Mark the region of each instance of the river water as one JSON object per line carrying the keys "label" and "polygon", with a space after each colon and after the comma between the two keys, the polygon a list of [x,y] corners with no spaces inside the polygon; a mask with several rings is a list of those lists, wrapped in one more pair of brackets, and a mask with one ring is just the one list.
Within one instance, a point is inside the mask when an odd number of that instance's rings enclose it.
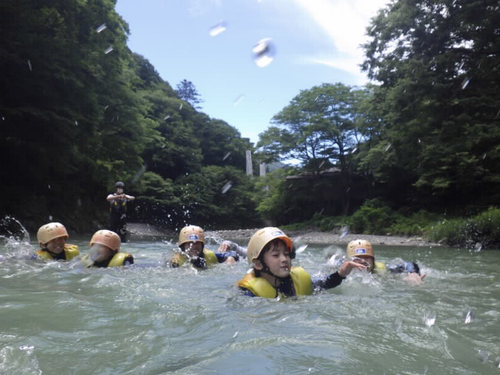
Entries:
{"label": "river water", "polygon": [[[47,262],[26,259],[34,250],[34,244],[4,240],[0,246],[0,374],[356,374],[500,374],[500,251],[415,247],[375,247],[377,260],[388,261],[396,257],[417,261],[427,276],[423,285],[414,287],[395,276],[373,276],[361,272],[353,274],[337,288],[310,296],[280,301],[246,297],[239,294],[234,284],[248,270],[246,260],[232,266],[219,265],[209,270],[199,272],[189,267],[171,269],[164,266],[176,246],[170,241],[149,239],[134,239],[121,249],[134,254],[136,265],[126,269],[80,269],[75,263]],[[326,245],[311,245],[294,260],[294,265],[301,265],[314,276],[325,275],[333,270],[326,263],[327,256],[341,249]],[[88,238],[71,238],[69,242],[79,245],[82,255],[88,252]]]}

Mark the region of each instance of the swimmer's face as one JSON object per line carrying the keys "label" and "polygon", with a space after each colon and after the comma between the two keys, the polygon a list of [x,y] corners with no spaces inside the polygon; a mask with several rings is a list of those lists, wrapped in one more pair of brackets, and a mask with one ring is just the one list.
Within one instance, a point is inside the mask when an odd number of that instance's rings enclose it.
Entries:
{"label": "swimmer's face", "polygon": [[[275,243],[272,243],[269,249],[265,251],[263,258],[265,263],[269,269],[275,276],[283,278],[289,276],[292,263],[290,255],[290,250],[286,246],[284,242],[280,241],[276,241]],[[263,265],[257,260],[255,265],[258,270],[258,266],[263,270]]]}
{"label": "swimmer's face", "polygon": [[185,253],[189,255],[191,257],[197,257],[201,255],[203,248],[203,243],[199,242],[188,242],[183,245],[183,249]]}
{"label": "swimmer's face", "polygon": [[64,249],[64,244],[65,246],[66,241],[65,237],[61,237],[53,239],[46,244],[46,248],[52,253],[56,254],[60,254]]}
{"label": "swimmer's face", "polygon": [[370,256],[364,255],[359,255],[352,259],[353,262],[362,264],[366,266],[368,272],[372,272],[374,268],[374,258]]}
{"label": "swimmer's face", "polygon": [[89,254],[90,257],[93,262],[101,262],[106,260],[112,257],[115,253],[113,250],[108,247],[101,244],[94,243],[91,247]]}

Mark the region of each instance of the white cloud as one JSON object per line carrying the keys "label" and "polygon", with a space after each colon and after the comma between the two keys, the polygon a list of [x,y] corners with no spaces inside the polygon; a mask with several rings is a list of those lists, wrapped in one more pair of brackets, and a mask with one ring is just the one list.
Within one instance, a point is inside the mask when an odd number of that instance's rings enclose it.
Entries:
{"label": "white cloud", "polygon": [[388,0],[295,0],[297,4],[303,8],[312,18],[315,23],[321,27],[336,49],[336,56],[330,56],[314,57],[308,58],[309,62],[321,64],[344,70],[357,75],[362,76],[358,66],[363,60],[363,52],[359,45],[367,41],[365,31],[372,17],[374,17],[379,9],[384,7]]}

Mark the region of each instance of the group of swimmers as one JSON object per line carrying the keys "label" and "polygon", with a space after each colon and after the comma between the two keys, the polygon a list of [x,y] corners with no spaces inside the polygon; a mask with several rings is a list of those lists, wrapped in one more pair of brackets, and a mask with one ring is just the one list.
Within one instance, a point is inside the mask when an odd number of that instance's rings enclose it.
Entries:
{"label": "group of swimmers", "polygon": [[[311,294],[316,290],[338,287],[353,269],[364,270],[371,273],[384,273],[388,272],[405,274],[405,278],[413,284],[421,284],[425,276],[420,274],[420,270],[417,264],[412,262],[401,262],[395,266],[387,267],[384,263],[376,261],[372,245],[367,240],[354,240],[347,245],[346,259],[337,271],[325,277],[314,279],[301,267],[292,267],[292,261],[297,254],[291,239],[280,228],[268,227],[258,230],[251,238],[246,248],[225,240],[216,252],[205,248],[206,241],[203,229],[198,226],[190,225],[181,229],[178,240],[178,249],[169,262],[170,267],[178,267],[188,263],[198,269],[205,269],[217,263],[233,264],[246,257],[251,268],[242,279],[236,283],[245,295],[269,298],[288,297]],[[84,267],[114,267],[134,264],[134,260],[131,254],[120,252],[121,239],[118,234],[109,230],[99,230],[92,236],[89,253],[80,259]],[[64,225],[53,222],[40,227],[37,237],[40,248],[37,253],[40,258],[50,260],[71,260],[79,255],[78,246],[65,243],[69,236]]]}

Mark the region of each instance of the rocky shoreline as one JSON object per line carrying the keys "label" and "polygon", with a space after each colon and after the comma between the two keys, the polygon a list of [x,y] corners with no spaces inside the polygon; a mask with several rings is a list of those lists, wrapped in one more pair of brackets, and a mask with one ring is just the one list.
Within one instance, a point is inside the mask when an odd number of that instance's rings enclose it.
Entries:
{"label": "rocky shoreline", "polygon": [[[346,245],[351,241],[360,238],[370,241],[374,245],[404,246],[423,247],[437,247],[441,244],[429,242],[420,237],[404,237],[398,236],[376,235],[350,234],[342,236],[338,232],[300,231],[285,231],[287,235],[294,239],[300,238],[301,243],[316,244],[329,244]],[[253,234],[258,230],[256,229],[241,229],[239,230],[231,230],[207,231],[207,235],[216,235],[224,239],[231,240],[248,241]]]}
{"label": "rocky shoreline", "polygon": [[[333,231],[329,232],[309,231],[285,231],[287,235],[296,240],[300,238],[301,243],[318,244],[330,244],[345,245],[351,241],[360,238],[368,240],[374,245],[404,246],[423,247],[437,247],[441,244],[429,242],[420,237],[407,237],[379,235],[370,235],[348,234],[342,237],[339,232]],[[128,229],[133,236],[170,237],[174,237],[178,234],[170,231],[164,231],[151,225],[135,223],[128,223]],[[253,229],[206,231],[206,236],[218,237],[224,239],[246,243],[250,238],[259,228]]]}

